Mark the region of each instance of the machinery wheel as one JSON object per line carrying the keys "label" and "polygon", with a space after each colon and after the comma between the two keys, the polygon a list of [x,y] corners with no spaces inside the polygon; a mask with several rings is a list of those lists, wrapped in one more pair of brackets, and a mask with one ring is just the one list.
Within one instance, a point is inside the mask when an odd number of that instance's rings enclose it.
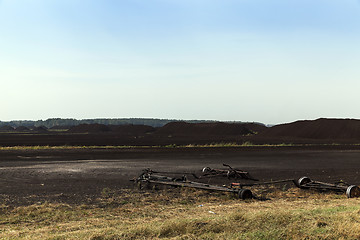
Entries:
{"label": "machinery wheel", "polygon": [[296,186],[300,188],[304,188],[304,184],[305,186],[306,184],[311,182],[311,179],[305,176],[300,178],[299,178],[297,182],[296,181]]}
{"label": "machinery wheel", "polygon": [[348,198],[360,197],[360,189],[359,187],[355,185],[352,185],[348,187],[346,191],[346,194]]}
{"label": "machinery wheel", "polygon": [[209,167],[204,167],[202,170],[203,173],[207,173],[211,171],[211,168]]}
{"label": "machinery wheel", "polygon": [[252,192],[248,189],[239,189],[238,193],[238,197],[241,199],[245,200],[246,199],[251,199],[253,197]]}
{"label": "machinery wheel", "polygon": [[233,171],[228,170],[226,175],[228,179],[233,178],[235,178],[235,175]]}

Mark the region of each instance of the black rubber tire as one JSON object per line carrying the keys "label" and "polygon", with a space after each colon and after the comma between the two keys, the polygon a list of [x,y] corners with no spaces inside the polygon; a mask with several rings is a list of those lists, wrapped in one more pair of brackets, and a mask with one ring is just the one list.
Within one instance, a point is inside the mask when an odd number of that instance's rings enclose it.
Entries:
{"label": "black rubber tire", "polygon": [[254,198],[253,197],[252,192],[248,189],[239,189],[238,194],[238,198],[243,200],[248,199]]}
{"label": "black rubber tire", "polygon": [[202,170],[203,173],[207,173],[211,171],[211,168],[207,167],[204,167]]}
{"label": "black rubber tire", "polygon": [[359,187],[355,185],[352,185],[348,187],[346,191],[346,196],[349,198],[360,197],[360,189]]}
{"label": "black rubber tire", "polygon": [[229,179],[233,177],[234,176],[233,172],[232,172],[228,170],[226,174],[227,178]]}
{"label": "black rubber tire", "polygon": [[299,178],[297,182],[296,181],[296,186],[300,188],[304,188],[304,184],[305,186],[308,182],[309,183],[313,181],[309,178],[305,176],[300,178]]}

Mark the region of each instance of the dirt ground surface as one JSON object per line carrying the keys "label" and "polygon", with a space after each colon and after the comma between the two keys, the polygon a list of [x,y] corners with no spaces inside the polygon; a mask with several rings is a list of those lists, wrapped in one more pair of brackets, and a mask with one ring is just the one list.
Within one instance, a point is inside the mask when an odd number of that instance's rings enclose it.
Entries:
{"label": "dirt ground surface", "polygon": [[[325,149],[295,148],[250,148],[139,148],[117,149],[77,149],[47,150],[0,150],[0,204],[15,206],[46,202],[63,202],[73,204],[85,204],[92,203],[107,191],[114,191],[121,194],[122,189],[134,188],[134,184],[129,180],[137,177],[143,169],[150,168],[157,171],[178,172],[180,177],[182,172],[192,172],[200,176],[203,167],[218,168],[224,168],[221,164],[226,163],[233,167],[248,171],[253,176],[262,181],[286,179],[307,176],[314,180],[320,180],[330,182],[336,182],[340,180],[356,185],[360,185],[360,150],[334,150],[329,147]],[[230,180],[219,177],[201,179],[198,181],[217,184],[228,184],[232,182],[252,182],[248,180]],[[194,180],[191,176],[187,175],[190,180]]]}

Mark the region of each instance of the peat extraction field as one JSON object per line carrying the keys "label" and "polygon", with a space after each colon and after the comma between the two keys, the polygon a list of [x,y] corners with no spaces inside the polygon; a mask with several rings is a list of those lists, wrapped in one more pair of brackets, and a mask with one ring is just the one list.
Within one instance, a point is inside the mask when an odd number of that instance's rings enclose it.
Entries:
{"label": "peat extraction field", "polygon": [[[103,189],[132,189],[135,184],[129,180],[136,178],[145,169],[149,168],[155,171],[170,172],[170,176],[180,176],[184,173],[193,173],[200,176],[203,167],[218,168],[225,168],[221,165],[225,163],[248,172],[253,176],[261,181],[271,181],[307,176],[313,179],[330,182],[344,181],[356,185],[360,184],[359,170],[360,166],[360,150],[318,150],[306,149],[300,150],[294,147],[270,147],[257,149],[257,147],[206,147],[200,148],[141,148],[97,149],[56,149],[13,149],[1,150],[0,173],[1,200],[6,204],[24,205],[47,201],[74,203],[78,204],[95,201],[102,193]],[[224,177],[209,177],[196,181],[218,184],[227,184],[235,180]],[[248,183],[252,180],[238,179],[239,182]],[[186,174],[189,179],[194,180],[191,174]]]}
{"label": "peat extraction field", "polygon": [[[298,188],[291,182],[262,186],[248,186],[255,198],[240,200],[236,194],[179,187],[141,188],[132,181],[147,169],[174,179],[181,179],[185,174],[188,181],[195,181],[206,185],[228,186],[232,183],[248,184],[299,178],[306,176],[313,180],[329,183],[359,185],[360,153],[358,135],[354,134],[354,125],[348,124],[336,127],[337,121],[331,121],[333,132],[318,127],[319,122],[324,125],[325,119],[270,127],[249,125],[199,124],[171,123],[161,128],[135,127],[112,127],[97,125],[84,125],[74,129],[57,131],[43,130],[36,132],[26,129],[19,132],[11,128],[0,134],[0,238],[5,239],[358,239],[360,235],[360,200],[356,198],[347,198],[344,192],[320,191]],[[258,180],[220,176],[204,176],[202,170],[206,167],[213,169],[227,169],[223,164],[242,170]]]}

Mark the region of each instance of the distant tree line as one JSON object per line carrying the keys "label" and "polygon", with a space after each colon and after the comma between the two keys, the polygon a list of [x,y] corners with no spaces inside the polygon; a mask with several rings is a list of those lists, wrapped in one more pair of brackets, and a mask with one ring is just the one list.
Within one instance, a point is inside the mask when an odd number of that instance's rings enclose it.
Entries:
{"label": "distant tree line", "polygon": [[[137,125],[146,125],[154,127],[161,127],[170,122],[179,121],[184,121],[190,123],[212,122],[216,121],[204,120],[187,120],[165,119],[139,118],[122,118],[110,119],[106,118],[92,119],[85,119],[79,120],[75,119],[49,118],[51,119],[34,121],[28,120],[17,120],[5,122],[6,121],[0,121],[0,127],[5,125],[15,127],[23,126],[28,127],[38,127],[43,126],[47,128],[66,126],[70,127],[82,124],[93,124],[116,125],[130,125],[128,124]],[[230,123],[242,123],[239,121],[234,121]]]}
{"label": "distant tree line", "polygon": [[160,127],[173,120],[153,119],[130,118],[124,119],[86,119],[80,120],[74,119],[52,118],[51,119],[34,121],[28,120],[20,120],[5,122],[0,120],[0,126],[8,125],[13,127],[24,126],[29,127],[36,126],[34,127],[44,126],[50,128],[58,126],[69,126],[69,127],[78,125],[83,124],[93,124],[98,123],[96,124],[113,125],[124,125],[128,124],[139,125],[147,125],[155,127]]}

